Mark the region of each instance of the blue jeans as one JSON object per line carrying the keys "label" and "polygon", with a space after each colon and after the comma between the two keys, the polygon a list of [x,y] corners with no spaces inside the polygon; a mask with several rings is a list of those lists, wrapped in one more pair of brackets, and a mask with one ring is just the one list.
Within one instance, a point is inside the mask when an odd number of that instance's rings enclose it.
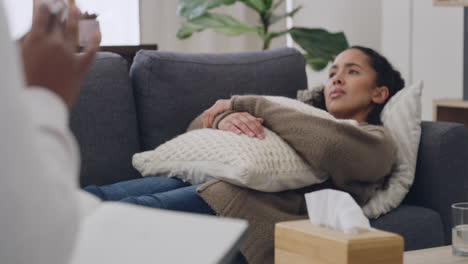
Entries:
{"label": "blue jeans", "polygon": [[82,189],[93,194],[105,201],[117,201],[145,206],[155,208],[187,212],[193,213],[208,214],[215,215],[214,211],[204,201],[197,193],[196,188],[200,185],[191,185],[176,178],[154,177],[146,177],[104,186],[91,185]]}

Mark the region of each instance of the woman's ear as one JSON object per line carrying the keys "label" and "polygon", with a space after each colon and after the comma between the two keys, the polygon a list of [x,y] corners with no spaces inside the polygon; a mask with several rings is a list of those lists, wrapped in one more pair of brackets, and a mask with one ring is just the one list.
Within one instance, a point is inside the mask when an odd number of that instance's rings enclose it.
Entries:
{"label": "woman's ear", "polygon": [[372,92],[372,102],[376,104],[380,104],[384,103],[389,96],[389,88],[385,86],[379,86],[381,87],[376,87]]}

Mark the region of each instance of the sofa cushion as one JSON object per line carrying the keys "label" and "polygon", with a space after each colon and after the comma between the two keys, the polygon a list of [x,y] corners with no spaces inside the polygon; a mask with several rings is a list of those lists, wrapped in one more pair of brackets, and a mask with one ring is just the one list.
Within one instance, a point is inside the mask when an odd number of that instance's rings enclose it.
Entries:
{"label": "sofa cushion", "polygon": [[443,227],[440,215],[436,211],[422,207],[406,205],[402,205],[389,213],[375,220],[371,220],[371,225],[372,227],[386,231],[397,233],[404,237],[406,251],[441,246],[445,245]]}
{"label": "sofa cushion", "polygon": [[80,181],[82,186],[93,184],[102,185],[139,177],[138,172],[133,169],[131,162],[132,155],[139,151],[138,129],[133,94],[128,76],[128,66],[126,61],[118,55],[110,53],[99,53],[96,60],[83,83],[77,100],[71,111],[70,122],[71,128],[77,139],[80,146],[82,163]]}
{"label": "sofa cushion", "polygon": [[235,94],[261,94],[285,96],[295,98],[297,90],[307,88],[304,59],[300,52],[293,49],[284,48],[260,52],[246,52],[235,54],[194,54],[153,51],[139,51],[130,70],[130,75],[135,91],[137,108],[140,124],[140,137],[143,151],[152,149],[177,135],[183,133],[193,119],[219,99],[228,98]]}

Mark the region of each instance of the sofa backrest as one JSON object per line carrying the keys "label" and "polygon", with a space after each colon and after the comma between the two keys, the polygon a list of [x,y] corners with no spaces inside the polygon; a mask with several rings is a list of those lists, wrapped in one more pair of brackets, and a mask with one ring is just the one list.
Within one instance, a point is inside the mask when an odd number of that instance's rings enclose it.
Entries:
{"label": "sofa backrest", "polygon": [[230,54],[195,54],[153,51],[139,51],[130,70],[130,77],[135,90],[136,104],[139,121],[140,139],[142,150],[152,149],[186,130],[190,122],[219,99],[225,99],[235,94],[257,94],[278,95],[296,98],[297,90],[307,88],[307,79],[305,71],[305,62],[301,53],[294,49],[283,48],[267,51],[234,53]]}
{"label": "sofa backrest", "polygon": [[81,175],[80,180],[82,186],[93,184],[102,185],[139,177],[138,172],[133,169],[131,162],[132,155],[140,150],[137,120],[133,92],[128,75],[128,66],[126,61],[118,55],[110,53],[99,53],[96,60],[83,83],[79,96],[71,111],[70,126],[78,141],[81,152]]}

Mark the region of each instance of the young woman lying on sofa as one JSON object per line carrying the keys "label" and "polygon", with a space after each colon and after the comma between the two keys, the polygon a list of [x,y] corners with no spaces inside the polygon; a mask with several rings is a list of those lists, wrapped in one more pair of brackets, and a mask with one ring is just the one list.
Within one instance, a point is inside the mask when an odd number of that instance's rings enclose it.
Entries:
{"label": "young woman lying on sofa", "polygon": [[[395,159],[395,148],[381,124],[380,113],[388,100],[405,86],[399,72],[395,70],[386,58],[369,48],[355,46],[344,51],[337,56],[329,72],[329,77],[324,89],[320,94],[323,100],[315,102],[314,106],[324,108],[337,119],[351,119],[358,122],[360,126],[352,126],[300,113],[272,102],[260,96],[236,96],[230,99],[218,101],[191,124],[189,130],[201,128],[215,128],[259,138],[264,138],[262,125],[271,129],[287,142],[293,144],[296,150],[306,162],[313,163],[330,174],[330,180],[322,184],[301,189],[274,193],[266,193],[240,187],[218,180],[213,180],[202,185],[190,185],[175,178],[150,177],[128,181],[106,186],[89,186],[84,188],[104,200],[119,201],[158,208],[247,219],[252,227],[250,234],[241,248],[242,253],[249,263],[272,263],[274,244],[273,235],[275,222],[305,218],[306,211],[303,193],[313,190],[328,187],[340,189],[349,192],[359,204],[363,205],[371,198],[375,190],[383,185],[385,177],[389,174]],[[314,137],[313,146],[310,145],[310,137]]]}

